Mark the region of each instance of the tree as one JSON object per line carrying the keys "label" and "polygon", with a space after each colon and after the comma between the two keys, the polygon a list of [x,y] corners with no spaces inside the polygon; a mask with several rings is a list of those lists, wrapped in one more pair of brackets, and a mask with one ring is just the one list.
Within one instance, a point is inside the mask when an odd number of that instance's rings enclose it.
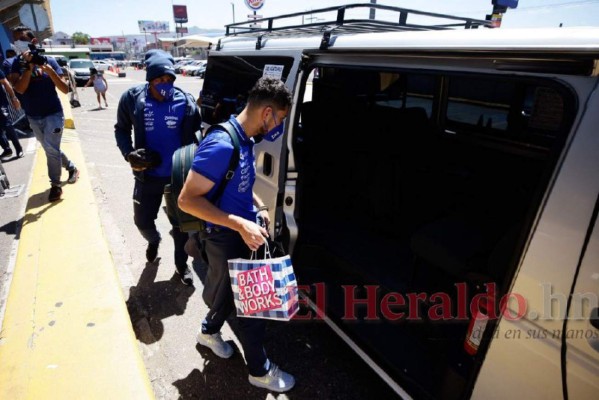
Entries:
{"label": "tree", "polygon": [[88,34],[80,32],[76,32],[72,34],[72,39],[75,44],[89,44],[90,40],[90,36]]}

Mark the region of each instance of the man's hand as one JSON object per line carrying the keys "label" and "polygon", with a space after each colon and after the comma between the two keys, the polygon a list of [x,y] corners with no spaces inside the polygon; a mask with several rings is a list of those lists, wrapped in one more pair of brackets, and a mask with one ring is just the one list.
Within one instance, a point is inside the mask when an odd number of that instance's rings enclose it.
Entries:
{"label": "man's hand", "polygon": [[246,244],[252,251],[257,251],[265,242],[265,238],[268,237],[268,232],[264,228],[253,222],[248,220],[242,220],[241,227],[238,231]]}
{"label": "man's hand", "polygon": [[13,106],[16,110],[20,110],[21,109],[21,105],[19,99],[15,96],[13,96],[11,100]]}
{"label": "man's hand", "polygon": [[131,152],[127,156],[127,160],[131,166],[134,171],[142,171],[148,168],[152,168],[158,166],[161,162],[160,155],[153,151],[149,150],[143,149],[138,149]]}
{"label": "man's hand", "polygon": [[258,212],[258,215],[264,222],[266,230],[268,230],[270,226],[270,218],[269,214],[267,210],[263,210]]}

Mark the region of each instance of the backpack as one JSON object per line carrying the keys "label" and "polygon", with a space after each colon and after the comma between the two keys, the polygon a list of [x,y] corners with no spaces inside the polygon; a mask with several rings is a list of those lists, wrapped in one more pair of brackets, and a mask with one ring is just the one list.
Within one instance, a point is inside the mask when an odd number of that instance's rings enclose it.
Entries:
{"label": "backpack", "polygon": [[[164,195],[167,215],[172,222],[176,221],[180,231],[187,232],[194,231],[203,232],[207,229],[204,221],[181,210],[178,206],[178,198],[194,159],[198,145],[193,143],[176,150],[173,156],[171,179],[171,183],[166,185],[164,189]],[[205,136],[207,136],[218,129],[227,132],[231,139],[234,148],[224,180],[220,182],[214,196],[210,199],[213,204],[216,204],[222,195],[228,183],[234,177],[234,172],[238,165],[240,152],[239,138],[233,125],[229,121],[221,124],[213,125],[209,128]]]}

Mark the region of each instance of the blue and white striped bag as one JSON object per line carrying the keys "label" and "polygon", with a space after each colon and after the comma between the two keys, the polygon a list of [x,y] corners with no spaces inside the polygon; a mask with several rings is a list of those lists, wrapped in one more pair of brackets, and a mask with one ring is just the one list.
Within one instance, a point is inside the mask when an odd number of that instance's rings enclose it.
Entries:
{"label": "blue and white striped bag", "polygon": [[289,254],[283,257],[271,258],[267,250],[266,254],[268,258],[260,260],[252,259],[236,259],[228,260],[229,273],[238,317],[246,317],[288,321],[299,311],[299,303],[297,283]]}

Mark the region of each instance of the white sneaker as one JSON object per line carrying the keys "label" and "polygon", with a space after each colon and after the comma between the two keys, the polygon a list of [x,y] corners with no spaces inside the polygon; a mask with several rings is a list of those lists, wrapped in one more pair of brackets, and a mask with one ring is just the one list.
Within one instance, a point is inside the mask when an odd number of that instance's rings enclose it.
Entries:
{"label": "white sneaker", "polygon": [[209,348],[218,356],[225,359],[229,358],[233,355],[234,351],[231,345],[224,341],[221,336],[221,333],[209,334],[204,334],[200,331],[197,336],[197,342],[201,345],[205,346]]}
{"label": "white sneaker", "polygon": [[266,375],[259,377],[249,375],[249,383],[255,386],[277,392],[285,392],[293,388],[295,384],[295,380],[293,376],[279,369],[277,365],[271,362],[270,363],[270,368]]}

